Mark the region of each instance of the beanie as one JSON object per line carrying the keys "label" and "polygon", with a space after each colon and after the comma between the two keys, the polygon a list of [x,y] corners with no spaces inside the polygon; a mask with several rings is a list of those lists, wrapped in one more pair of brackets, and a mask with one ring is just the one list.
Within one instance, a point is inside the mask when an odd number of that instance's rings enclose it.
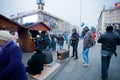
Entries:
{"label": "beanie", "polygon": [[12,36],[11,35],[8,31],[4,31],[0,30],[0,40],[5,40],[6,41],[10,40]]}

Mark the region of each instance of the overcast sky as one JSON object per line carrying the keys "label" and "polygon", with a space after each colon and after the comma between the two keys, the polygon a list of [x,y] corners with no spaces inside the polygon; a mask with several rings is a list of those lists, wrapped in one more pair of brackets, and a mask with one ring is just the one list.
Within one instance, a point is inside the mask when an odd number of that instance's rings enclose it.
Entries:
{"label": "overcast sky", "polygon": [[[91,26],[96,26],[97,24],[98,19],[101,11],[102,11],[104,5],[107,7],[105,8],[114,7],[114,3],[119,2],[120,2],[120,0],[81,0],[83,1],[79,0],[45,0],[45,5],[44,10],[48,12],[65,20],[75,25],[81,26],[80,25],[80,20],[86,24],[84,25]],[[23,12],[28,12],[34,10],[36,10],[37,9],[36,0],[0,0],[0,14],[4,15],[4,16],[8,17],[13,14]],[[80,5],[82,1],[82,8]],[[81,11],[81,16],[80,14]]]}

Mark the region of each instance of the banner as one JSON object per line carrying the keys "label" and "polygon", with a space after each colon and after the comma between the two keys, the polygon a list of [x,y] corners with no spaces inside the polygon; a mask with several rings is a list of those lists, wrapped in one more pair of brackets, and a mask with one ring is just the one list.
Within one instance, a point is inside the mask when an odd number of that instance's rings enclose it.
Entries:
{"label": "banner", "polygon": [[84,27],[85,23],[84,25],[84,22],[82,22],[81,27]]}

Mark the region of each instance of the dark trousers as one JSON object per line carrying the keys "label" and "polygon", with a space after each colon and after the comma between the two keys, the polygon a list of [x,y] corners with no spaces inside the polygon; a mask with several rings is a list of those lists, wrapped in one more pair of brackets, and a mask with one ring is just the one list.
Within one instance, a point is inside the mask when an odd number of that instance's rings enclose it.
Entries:
{"label": "dark trousers", "polygon": [[108,78],[108,71],[110,62],[111,56],[102,56],[101,59],[101,66],[102,78]]}
{"label": "dark trousers", "polygon": [[73,55],[71,56],[76,56],[74,57],[78,58],[78,54],[77,50],[78,44],[77,43],[73,43],[72,48],[73,46]]}

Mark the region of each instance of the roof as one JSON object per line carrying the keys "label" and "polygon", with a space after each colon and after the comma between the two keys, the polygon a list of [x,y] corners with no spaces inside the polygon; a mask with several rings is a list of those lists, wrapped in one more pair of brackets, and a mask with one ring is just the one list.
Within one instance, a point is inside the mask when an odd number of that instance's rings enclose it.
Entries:
{"label": "roof", "polygon": [[[28,26],[25,27],[31,30],[31,29],[29,28],[34,27],[39,24],[41,24],[45,26],[48,30],[50,30],[52,29],[43,22],[39,22],[32,24]],[[35,28],[35,30],[36,30],[36,29]]]}
{"label": "roof", "polygon": [[7,21],[10,23],[11,23],[19,27],[21,27],[23,26],[13,21],[6,17],[1,14],[0,15],[0,19]]}

